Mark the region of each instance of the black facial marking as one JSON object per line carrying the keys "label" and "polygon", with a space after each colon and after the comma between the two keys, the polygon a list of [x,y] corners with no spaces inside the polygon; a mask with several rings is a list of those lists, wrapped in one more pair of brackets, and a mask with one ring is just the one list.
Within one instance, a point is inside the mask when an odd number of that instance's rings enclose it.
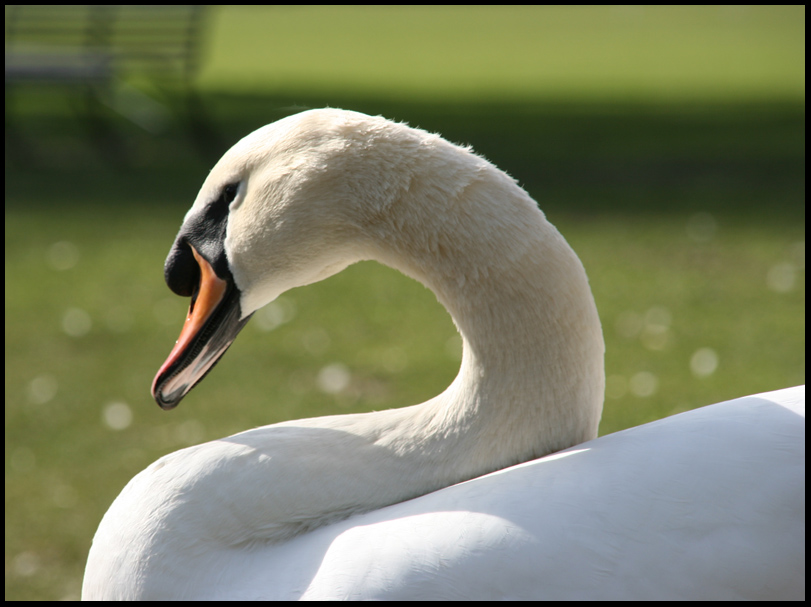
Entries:
{"label": "black facial marking", "polygon": [[219,196],[198,213],[184,222],[171,248],[164,267],[165,282],[173,292],[182,296],[191,296],[199,281],[199,269],[190,249],[191,244],[211,264],[216,274],[223,279],[230,275],[224,248],[229,208],[238,193],[239,183],[230,183],[223,187]]}

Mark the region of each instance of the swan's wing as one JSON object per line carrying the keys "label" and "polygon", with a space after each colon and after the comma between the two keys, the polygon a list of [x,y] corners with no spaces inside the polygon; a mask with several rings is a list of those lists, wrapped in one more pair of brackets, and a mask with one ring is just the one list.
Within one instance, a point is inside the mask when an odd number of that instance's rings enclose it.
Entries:
{"label": "swan's wing", "polygon": [[519,465],[406,502],[339,522],[277,546],[256,547],[251,556],[235,560],[231,571],[219,571],[209,596],[254,598],[443,599],[745,599],[804,598],[805,578],[804,386],[720,403],[607,436],[542,459]]}

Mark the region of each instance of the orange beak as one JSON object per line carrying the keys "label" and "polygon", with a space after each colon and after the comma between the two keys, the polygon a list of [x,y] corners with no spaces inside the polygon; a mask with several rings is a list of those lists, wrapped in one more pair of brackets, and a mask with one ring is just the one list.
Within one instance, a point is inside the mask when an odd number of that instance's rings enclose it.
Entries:
{"label": "orange beak", "polygon": [[155,377],[152,386],[152,395],[160,406],[165,409],[173,408],[207,373],[221,357],[250,317],[240,320],[239,293],[235,285],[218,277],[210,263],[191,246],[191,250],[200,270],[198,287],[192,297],[188,314],[177,342]]}

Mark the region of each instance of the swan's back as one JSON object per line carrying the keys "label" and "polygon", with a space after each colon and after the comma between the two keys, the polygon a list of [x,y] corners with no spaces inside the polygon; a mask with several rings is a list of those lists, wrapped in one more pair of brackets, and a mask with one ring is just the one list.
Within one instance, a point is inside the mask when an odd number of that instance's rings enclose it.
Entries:
{"label": "swan's back", "polygon": [[202,557],[188,579],[168,579],[163,597],[181,588],[182,598],[306,599],[771,599],[804,598],[805,567],[804,386],[720,403],[603,437],[558,453],[313,531],[281,545],[258,545],[240,555],[234,550]]}

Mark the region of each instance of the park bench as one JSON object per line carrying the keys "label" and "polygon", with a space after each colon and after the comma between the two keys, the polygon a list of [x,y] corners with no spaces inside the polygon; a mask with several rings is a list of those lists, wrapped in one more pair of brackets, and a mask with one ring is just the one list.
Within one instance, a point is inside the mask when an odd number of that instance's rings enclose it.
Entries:
{"label": "park bench", "polygon": [[149,82],[150,91],[161,91],[162,105],[176,107],[165,113],[177,115],[196,143],[210,149],[212,133],[191,83],[198,69],[205,7],[197,5],[14,5],[6,7],[5,68],[6,102],[5,116],[7,137],[15,133],[12,97],[19,88],[34,86],[61,87],[77,91],[85,103],[84,112],[92,139],[106,150],[121,147],[113,127],[105,116],[110,108],[148,130],[148,125],[138,121],[137,114],[118,103],[116,94],[123,84],[139,80]]}

